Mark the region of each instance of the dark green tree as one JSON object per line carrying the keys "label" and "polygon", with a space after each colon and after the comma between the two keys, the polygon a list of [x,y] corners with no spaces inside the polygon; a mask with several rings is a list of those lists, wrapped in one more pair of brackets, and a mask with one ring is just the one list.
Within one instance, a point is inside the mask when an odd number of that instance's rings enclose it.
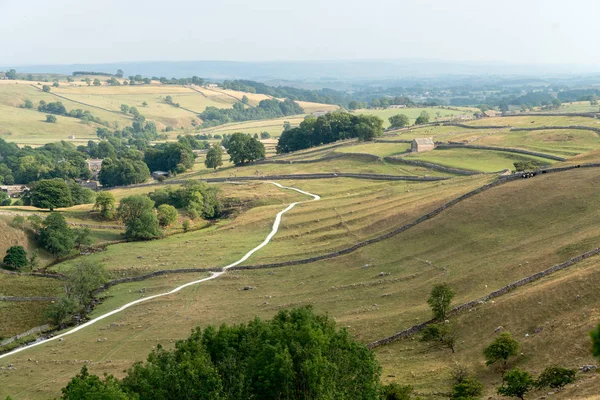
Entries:
{"label": "dark green tree", "polygon": [[28,263],[27,257],[27,253],[23,246],[16,245],[8,248],[5,255],[3,259],[4,266],[9,269],[20,270],[25,267]]}
{"label": "dark green tree", "polygon": [[66,387],[62,389],[62,395],[61,399],[68,400],[130,400],[139,399],[139,396],[130,396],[123,391],[118,380],[111,375],[106,376],[104,380],[95,375],[90,375],[86,366],[83,366],[80,373],[71,380]]}
{"label": "dark green tree", "polygon": [[85,188],[75,182],[69,183],[69,187],[71,194],[73,205],[90,204],[94,202],[95,198],[95,193],[91,189]]}
{"label": "dark green tree", "polygon": [[91,231],[90,229],[86,227],[87,228],[80,228],[74,229],[75,239],[74,243],[76,248],[79,249],[82,247],[86,247],[91,246],[93,242],[91,236]]}
{"label": "dark green tree", "polygon": [[69,227],[65,219],[62,214],[55,212],[51,212],[42,223],[37,236],[40,245],[50,253],[57,257],[65,256],[73,250],[75,243],[75,234]]}
{"label": "dark green tree", "polygon": [[9,80],[16,80],[17,78],[17,74],[15,69],[11,69],[6,72],[5,73],[6,78]]}
{"label": "dark green tree", "polygon": [[590,333],[590,334],[592,341],[592,353],[594,357],[600,358],[600,325],[598,325],[598,327]]}
{"label": "dark green tree", "polygon": [[149,240],[160,236],[159,222],[154,209],[154,202],[148,196],[140,195],[133,195],[122,199],[117,210],[117,214],[126,227],[125,235],[128,239],[137,240]]}
{"label": "dark green tree", "polygon": [[54,115],[48,114],[47,116],[46,114],[46,118],[45,122],[50,123],[56,123],[57,121],[57,117]]}
{"label": "dark green tree", "polygon": [[80,305],[74,300],[66,296],[62,296],[48,307],[45,311],[45,315],[54,325],[59,327],[65,324],[70,321],[74,313],[75,313],[81,309]]}
{"label": "dark green tree", "polygon": [[88,304],[92,298],[92,293],[107,281],[107,275],[103,265],[96,261],[84,258],[80,262],[76,263],[74,267],[67,272],[67,280],[65,286],[65,290],[67,297],[73,300],[80,305],[84,306]]}
{"label": "dark green tree", "polygon": [[268,400],[285,399],[377,399],[380,391],[379,377],[380,368],[373,354],[365,346],[354,341],[346,330],[336,330],[334,321],[328,317],[315,315],[308,307],[289,311],[282,311],[271,320],[263,322],[257,318],[248,324],[232,326],[223,325],[219,328],[208,327],[204,330],[196,329],[188,339],[177,343],[173,351],[167,351],[160,347],[151,353],[146,362],[135,364],[121,383],[128,393],[136,393],[145,399],[179,399],[184,398],[207,399],[247,399],[252,398]]}
{"label": "dark green tree", "polygon": [[59,178],[54,179],[40,180],[33,185],[30,193],[31,203],[34,207],[45,208],[52,210],[56,208],[69,207],[73,206],[73,200],[71,194],[70,188],[64,180]]}
{"label": "dark green tree", "polygon": [[24,101],[23,108],[29,109],[33,109],[33,102],[30,100],[27,99]]}
{"label": "dark green tree", "polygon": [[515,368],[514,368],[504,374],[503,379],[503,385],[497,389],[498,394],[508,397],[515,397],[524,400],[524,396],[533,388],[535,382],[532,376],[528,372]]}
{"label": "dark green tree", "polygon": [[0,191],[0,206],[8,206],[11,204],[11,200],[7,193],[2,191]]}
{"label": "dark green tree", "polygon": [[427,301],[433,313],[435,319],[440,320],[444,320],[451,308],[451,302],[455,295],[454,291],[450,287],[447,283],[433,285],[434,286]]}
{"label": "dark green tree", "polygon": [[51,88],[49,87],[51,86],[45,85],[44,84],[42,88],[43,92],[50,92]]}

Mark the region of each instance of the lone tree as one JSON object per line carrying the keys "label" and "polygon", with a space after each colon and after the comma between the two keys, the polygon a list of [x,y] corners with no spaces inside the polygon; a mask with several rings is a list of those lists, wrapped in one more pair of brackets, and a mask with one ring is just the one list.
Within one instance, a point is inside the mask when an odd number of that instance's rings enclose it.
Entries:
{"label": "lone tree", "polygon": [[69,187],[63,179],[57,178],[51,179],[41,180],[34,184],[31,190],[31,205],[40,208],[46,208],[52,210],[63,207],[71,207],[73,203],[71,192]]}
{"label": "lone tree", "polygon": [[129,106],[126,104],[121,104],[120,108],[122,113],[127,114],[129,111]]}
{"label": "lone tree", "polygon": [[224,163],[222,161],[223,151],[220,144],[216,144],[209,149],[206,155],[205,164],[206,168],[212,168],[215,170]]}
{"label": "lone tree", "polygon": [[115,214],[116,208],[115,203],[115,199],[113,194],[109,192],[104,191],[97,194],[94,209],[99,210],[100,215],[103,219],[110,220],[115,218]]}
{"label": "lone tree", "polygon": [[94,87],[95,86],[99,86],[101,85],[101,81],[97,78],[95,78],[93,82]]}
{"label": "lone tree", "polygon": [[178,213],[176,208],[171,205],[167,204],[161,204],[157,209],[157,216],[160,226],[164,228],[172,224],[177,221]]}
{"label": "lone tree", "polygon": [[142,195],[134,195],[122,199],[116,213],[126,227],[125,235],[128,239],[139,240],[149,240],[160,236],[159,222],[154,209],[154,202],[149,197]]}
{"label": "lone tree", "polygon": [[409,117],[403,114],[398,114],[393,116],[392,116],[388,119],[390,123],[390,128],[402,128],[408,126],[410,123]]}
{"label": "lone tree", "polygon": [[446,282],[442,284],[437,284],[433,287],[430,295],[427,301],[432,310],[435,319],[440,320],[444,320],[446,317],[450,309],[451,302],[455,294],[454,292]]}
{"label": "lone tree", "polygon": [[502,363],[502,372],[504,372],[507,368],[508,359],[517,355],[520,348],[519,342],[515,340],[510,332],[503,332],[487,347],[484,350],[484,355],[486,359],[486,365],[491,365],[499,361]]}
{"label": "lone tree", "polygon": [[4,266],[9,269],[19,270],[28,265],[27,255],[26,251],[23,246],[15,245],[7,249],[6,254],[3,260]]}
{"label": "lone tree", "polygon": [[46,118],[45,122],[50,123],[56,123],[57,121],[57,117],[53,115],[49,114],[45,116],[47,117]]}
{"label": "lone tree", "polygon": [[43,92],[50,92],[51,88],[49,87],[51,86],[45,85],[44,84],[42,88]]}
{"label": "lone tree", "polygon": [[510,397],[516,397],[523,400],[526,393],[528,393],[533,387],[535,382],[532,376],[528,372],[515,368],[507,372],[503,377],[503,385],[497,389],[497,393],[503,396]]}

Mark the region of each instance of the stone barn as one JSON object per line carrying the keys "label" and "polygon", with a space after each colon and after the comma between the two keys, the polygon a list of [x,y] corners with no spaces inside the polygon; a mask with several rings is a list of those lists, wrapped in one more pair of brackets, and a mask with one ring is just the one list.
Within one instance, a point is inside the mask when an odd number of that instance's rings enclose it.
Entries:
{"label": "stone barn", "polygon": [[431,138],[414,138],[411,144],[411,152],[423,152],[430,151],[434,150],[435,146],[435,144]]}

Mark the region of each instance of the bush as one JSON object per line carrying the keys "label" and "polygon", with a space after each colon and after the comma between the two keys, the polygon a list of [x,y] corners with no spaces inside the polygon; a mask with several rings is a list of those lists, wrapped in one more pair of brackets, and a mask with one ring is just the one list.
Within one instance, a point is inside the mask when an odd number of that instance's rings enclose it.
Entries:
{"label": "bush", "polygon": [[412,386],[408,385],[401,385],[393,383],[388,385],[383,388],[383,400],[411,400],[413,390]]}
{"label": "bush", "polygon": [[484,355],[486,359],[486,365],[491,365],[501,360],[503,369],[506,370],[508,359],[518,354],[520,347],[519,342],[512,338],[511,332],[502,332],[484,351]]}
{"label": "bush", "polygon": [[63,296],[49,306],[46,310],[45,315],[53,324],[57,326],[61,326],[68,322],[71,318],[74,313],[81,309],[77,302],[65,296]]}
{"label": "bush", "polygon": [[161,204],[157,209],[157,216],[160,226],[164,228],[172,224],[177,221],[178,215],[177,209],[169,204]]}
{"label": "bush", "polygon": [[576,378],[576,370],[572,369],[569,369],[557,366],[550,366],[545,368],[538,378],[535,385],[539,389],[549,387],[555,389],[559,389],[563,387],[568,384],[575,382]]}
{"label": "bush", "polygon": [[0,206],[7,206],[11,205],[11,200],[8,194],[2,191],[0,191]]}
{"label": "bush", "polygon": [[62,214],[55,212],[51,212],[42,223],[37,236],[38,242],[50,253],[57,257],[65,256],[73,250],[75,243],[75,233],[69,228],[65,219]]}
{"label": "bush", "polygon": [[122,199],[116,213],[126,227],[125,235],[128,239],[139,240],[147,240],[156,238],[160,236],[161,232],[159,228],[159,222],[154,209],[154,202],[148,196],[142,195],[133,195]]}
{"label": "bush", "polygon": [[523,400],[525,394],[531,390],[534,385],[534,380],[530,374],[517,368],[514,368],[503,375],[503,385],[497,389],[498,394],[508,397],[516,397]]}
{"label": "bush", "polygon": [[480,381],[474,378],[464,378],[461,382],[454,385],[452,389],[451,399],[459,400],[472,399],[476,399],[482,395],[484,386]]}

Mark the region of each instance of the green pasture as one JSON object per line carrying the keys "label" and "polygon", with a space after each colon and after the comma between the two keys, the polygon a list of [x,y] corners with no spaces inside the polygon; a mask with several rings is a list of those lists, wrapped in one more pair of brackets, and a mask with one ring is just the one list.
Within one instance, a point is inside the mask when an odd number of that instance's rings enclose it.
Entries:
{"label": "green pasture", "polygon": [[487,172],[497,172],[507,169],[514,170],[514,162],[526,160],[535,160],[547,164],[551,164],[557,161],[544,158],[506,152],[488,150],[468,149],[455,148],[451,149],[437,149],[433,151],[420,153],[412,153],[404,158],[410,160],[424,161],[449,167],[474,171]]}

